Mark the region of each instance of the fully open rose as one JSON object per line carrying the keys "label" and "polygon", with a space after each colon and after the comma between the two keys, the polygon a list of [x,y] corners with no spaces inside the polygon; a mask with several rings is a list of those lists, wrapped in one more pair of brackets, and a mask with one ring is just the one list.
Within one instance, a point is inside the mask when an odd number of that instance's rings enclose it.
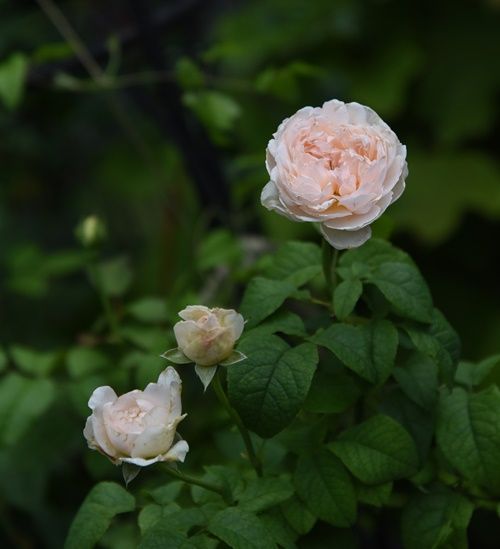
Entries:
{"label": "fully open rose", "polygon": [[88,402],[93,414],[87,419],[84,434],[90,448],[97,450],[104,454],[116,464],[131,463],[140,466],[145,466],[161,461],[183,461],[189,449],[187,441],[181,440],[174,444],[177,424],[187,416],[181,414],[181,381],[175,369],[170,366],[161,373],[157,382],[148,384],[144,391],[134,390],[118,397],[112,387],[106,386],[96,388]]}
{"label": "fully open rose", "polygon": [[333,247],[340,249],[358,247],[371,237],[370,226],[403,191],[407,174],[406,147],[400,143],[396,135],[382,119],[371,109],[357,103],[346,103],[336,100],[331,100],[316,108],[305,107],[283,121],[268,144],[266,164],[271,180],[262,191],[261,200],[264,206],[296,221],[319,222],[324,236]]}

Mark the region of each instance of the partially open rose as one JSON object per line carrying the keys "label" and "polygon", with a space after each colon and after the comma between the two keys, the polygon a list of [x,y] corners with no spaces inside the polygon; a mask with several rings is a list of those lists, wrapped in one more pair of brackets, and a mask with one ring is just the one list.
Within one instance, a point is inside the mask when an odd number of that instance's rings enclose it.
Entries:
{"label": "partially open rose", "polygon": [[183,320],[175,324],[174,332],[179,348],[187,357],[200,366],[212,366],[231,356],[235,343],[242,333],[244,326],[244,321],[242,316],[233,310],[218,308],[210,309],[204,306],[199,305],[195,306],[188,306],[178,314]]}
{"label": "partially open rose", "polygon": [[231,309],[215,308],[210,308],[200,305],[196,305],[187,307],[178,313],[182,320],[176,323],[174,327],[174,332],[178,347],[165,352],[162,356],[173,363],[182,364],[190,362],[195,362],[195,371],[206,389],[216,373],[218,364],[229,365],[240,361],[246,358],[243,354],[234,350],[235,344],[243,332],[245,322],[242,315]]}
{"label": "partially open rose", "polygon": [[261,200],[264,206],[296,221],[319,222],[324,236],[333,247],[340,249],[361,246],[371,235],[370,226],[403,191],[407,174],[406,149],[386,123],[371,109],[357,103],[346,103],[336,100],[331,100],[316,108],[306,107],[283,121],[268,144],[266,164],[271,180],[262,191]]}
{"label": "partially open rose", "polygon": [[116,464],[129,463],[139,466],[146,466],[161,461],[183,461],[189,449],[187,441],[181,440],[174,444],[177,424],[187,416],[181,414],[181,381],[175,369],[169,366],[160,375],[157,383],[150,383],[144,391],[134,390],[118,397],[112,387],[106,386],[95,389],[88,403],[93,413],[87,420],[84,433],[90,448],[100,451]]}

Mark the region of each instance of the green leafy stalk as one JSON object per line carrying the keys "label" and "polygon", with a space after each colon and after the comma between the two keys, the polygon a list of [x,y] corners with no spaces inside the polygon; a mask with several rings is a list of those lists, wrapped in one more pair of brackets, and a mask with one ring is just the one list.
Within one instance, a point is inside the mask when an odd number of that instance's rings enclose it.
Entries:
{"label": "green leafy stalk", "polygon": [[223,497],[224,500],[229,503],[232,503],[232,498],[223,487],[214,484],[183,473],[167,465],[163,469],[166,473],[173,477],[178,479],[188,484],[195,485],[218,494]]}
{"label": "green leafy stalk", "polygon": [[329,295],[333,295],[337,282],[336,268],[339,254],[339,250],[333,247],[323,238],[322,245],[322,263],[323,271]]}
{"label": "green leafy stalk", "polygon": [[262,477],[262,466],[259,459],[256,454],[249,433],[236,410],[232,407],[225,393],[221,383],[219,371],[216,372],[212,385],[219,400],[230,416],[236,425],[242,437],[247,451],[248,457],[258,476]]}
{"label": "green leafy stalk", "polygon": [[99,281],[99,277],[97,271],[94,261],[92,260],[88,266],[88,270],[90,277],[93,282],[99,297],[104,314],[110,331],[115,340],[119,340],[120,338],[117,320],[112,308],[109,297],[103,290]]}

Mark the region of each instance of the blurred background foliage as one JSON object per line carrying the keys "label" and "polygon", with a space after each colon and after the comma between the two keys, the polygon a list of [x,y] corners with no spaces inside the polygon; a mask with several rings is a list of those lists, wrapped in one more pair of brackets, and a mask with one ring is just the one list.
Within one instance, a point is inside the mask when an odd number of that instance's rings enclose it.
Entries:
{"label": "blurred background foliage", "polygon": [[[0,510],[5,542],[25,547],[59,547],[73,514],[94,479],[117,478],[118,472],[101,457],[86,451],[81,434],[88,396],[95,386],[109,383],[124,391],[152,380],[164,365],[157,355],[171,344],[168,327],[176,320],[176,312],[189,301],[235,306],[257,257],[290,238],[316,238],[312,226],[292,223],[261,208],[258,194],[265,183],[264,148],[281,120],[306,104],[318,105],[331,98],[367,103],[385,119],[408,147],[409,175],[405,194],[374,227],[376,235],[388,237],[415,257],[434,294],[435,302],[461,334],[465,358],[477,360],[498,350],[500,319],[498,268],[500,261],[500,140],[499,1],[355,0],[149,1],[58,1],[63,18],[51,2],[0,2],[0,372]],[[211,397],[199,404],[198,383],[186,373],[185,399],[196,422],[186,422],[184,435],[194,447],[204,444],[203,459],[235,455],[235,441],[222,428],[224,416],[195,414],[210,405]],[[108,235],[100,251],[80,246],[74,227],[91,213],[105,219]],[[133,535],[124,528],[103,543],[109,547],[133,546]],[[189,466],[202,465],[195,450]],[[111,320],[101,305],[111,300]]]}

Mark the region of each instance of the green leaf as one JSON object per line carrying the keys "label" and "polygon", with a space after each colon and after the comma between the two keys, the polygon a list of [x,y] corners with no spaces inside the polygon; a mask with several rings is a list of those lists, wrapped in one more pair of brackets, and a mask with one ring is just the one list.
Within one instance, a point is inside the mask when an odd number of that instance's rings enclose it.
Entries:
{"label": "green leaf", "polygon": [[284,310],[282,311],[278,311],[269,317],[262,323],[250,330],[246,329],[242,336],[242,340],[248,337],[253,337],[257,335],[271,335],[278,332],[288,335],[294,335],[304,337],[307,335],[303,320],[297,315],[289,311]]}
{"label": "green leaf", "polygon": [[281,280],[273,280],[261,277],[256,277],[251,280],[246,288],[240,308],[241,313],[247,321],[247,326],[250,328],[255,326],[278,309],[284,302],[289,297],[295,292],[296,288],[292,283]]}
{"label": "green leaf", "polygon": [[389,377],[394,366],[394,361],[398,344],[398,333],[393,324],[385,320],[375,320],[358,327],[346,324],[334,324],[324,331],[317,334],[312,338],[313,342],[325,347],[335,354],[340,361],[363,378],[372,383],[381,384]]}
{"label": "green leaf", "polygon": [[231,355],[226,359],[220,362],[221,367],[222,366],[230,366],[238,363],[246,359],[248,357],[242,353],[238,351],[233,351]]}
{"label": "green leaf", "polygon": [[65,544],[65,549],[85,549],[94,547],[106,531],[115,515],[133,511],[135,507],[135,500],[133,496],[118,484],[110,482],[101,482],[92,488],[79,509],[71,525]]}
{"label": "green leaf", "polygon": [[440,491],[433,493],[415,495],[404,508],[402,516],[402,536],[405,549],[431,549],[442,547],[444,543],[448,541],[455,531],[466,531],[473,511],[473,504],[462,496],[452,492]]}
{"label": "green leaf", "polygon": [[488,358],[476,364],[469,362],[459,362],[455,375],[455,381],[467,387],[474,387],[480,385],[500,363],[500,354]]}
{"label": "green leaf", "polygon": [[349,527],[353,525],[356,518],[356,498],[354,488],[347,472],[341,462],[326,449],[314,454],[306,454],[300,457],[297,466],[294,479],[298,494],[304,501],[313,515],[335,526],[344,527]]}
{"label": "green leaf", "polygon": [[283,502],[290,498],[294,491],[293,487],[290,480],[286,478],[277,478],[268,477],[252,479],[248,482],[246,487],[240,495],[238,499],[240,508],[246,511],[257,513],[266,510]]}
{"label": "green leaf", "polygon": [[35,351],[26,347],[16,346],[10,347],[10,353],[13,361],[22,372],[35,376],[46,377],[53,371],[57,364],[59,356],[57,352],[49,352]]}
{"label": "green leaf", "polygon": [[[226,493],[231,495],[235,500],[237,494],[239,494],[243,488],[243,482],[240,471],[234,467],[226,466],[213,465],[204,467],[205,471],[202,480],[215,484],[223,488]],[[191,486],[191,494],[194,502],[198,504],[218,502],[223,502],[221,496],[198,486]]]}
{"label": "green leaf", "polygon": [[270,534],[258,517],[251,513],[247,512],[235,507],[230,507],[218,513],[211,519],[208,525],[208,530],[233,549],[258,549],[267,548],[272,549],[276,546]]}
{"label": "green leaf", "polygon": [[437,340],[445,349],[451,357],[454,364],[458,362],[461,352],[461,344],[460,339],[457,333],[445,317],[436,307],[433,311],[432,322],[429,328],[430,334],[437,339]]}
{"label": "green leaf", "polygon": [[281,510],[284,516],[290,525],[298,534],[303,535],[307,534],[313,527],[316,522],[316,517],[310,512],[306,506],[297,496],[293,496],[281,505]]}
{"label": "green leaf", "polygon": [[132,324],[128,324],[120,327],[120,335],[124,338],[140,348],[153,353],[158,353],[165,348],[165,342],[168,341],[164,329],[156,326],[148,326]]}
{"label": "green leaf", "polygon": [[[446,384],[451,384],[454,376],[456,361],[454,357],[459,353],[460,342],[456,340],[458,347],[454,344],[450,344],[452,339],[443,338],[444,332],[437,333],[433,317],[433,324],[426,328],[418,327],[404,323],[402,327],[408,335],[414,348],[424,354],[430,357],[439,367],[439,379]],[[449,332],[447,332],[448,336],[453,337],[453,332],[451,328]]]}
{"label": "green leaf", "polygon": [[279,509],[273,509],[273,510],[260,514],[259,517],[265,528],[266,528],[276,544],[284,549],[296,549],[295,539],[298,537],[296,532],[291,527]]}
{"label": "green leaf", "polygon": [[391,262],[406,263],[413,266],[413,262],[407,254],[401,250],[393,246],[387,241],[375,238],[372,238],[360,247],[349,250],[341,255],[339,261],[339,267],[343,269],[341,276],[345,279],[349,278],[362,278],[366,276],[373,270],[384,263]]}
{"label": "green leaf", "polygon": [[333,442],[329,444],[329,448],[338,456],[353,475],[366,484],[380,484],[411,476],[417,472],[418,464],[418,457],[415,445],[410,435],[398,422],[385,415],[377,415],[344,432]]}
{"label": "green leaf", "polygon": [[159,522],[146,531],[138,546],[138,549],[193,549],[194,545],[190,544],[186,535],[172,528],[171,525]]}
{"label": "green leaf", "polygon": [[224,144],[227,140],[226,134],[233,128],[242,111],[240,105],[231,97],[218,91],[210,90],[203,90],[201,91],[193,91],[185,93],[182,98],[184,105],[191,109],[206,127],[214,141]]}
{"label": "green leaf", "polygon": [[355,485],[358,501],[379,508],[386,506],[392,493],[393,486],[393,482],[370,486],[357,482]]}
{"label": "green leaf", "polygon": [[320,68],[305,63],[301,61],[294,61],[278,68],[272,67],[267,68],[256,77],[255,82],[255,87],[257,91],[273,95],[282,100],[296,103],[300,97],[299,77],[310,77],[319,76],[322,72]]}
{"label": "green leaf", "polygon": [[92,283],[106,295],[112,297],[122,296],[128,289],[132,281],[132,273],[130,268],[128,259],[125,257],[119,257],[114,259],[103,262],[97,265],[91,275]]}
{"label": "green leaf", "polygon": [[165,359],[175,364],[181,365],[193,363],[193,361],[184,355],[184,354],[179,348],[175,348],[164,352],[160,356]]}
{"label": "green leaf", "polygon": [[130,304],[127,308],[129,314],[137,320],[147,323],[161,323],[168,320],[168,310],[164,299],[156,297],[145,297]]}
{"label": "green leaf", "polygon": [[87,347],[74,347],[68,351],[66,358],[66,364],[69,375],[74,379],[78,379],[90,375],[107,368],[110,364],[107,356],[95,349]]}
{"label": "green leaf", "polygon": [[430,358],[423,354],[418,352],[413,352],[407,359],[402,367],[395,368],[393,372],[394,377],[405,394],[412,400],[425,409],[432,409],[437,401],[438,393],[438,367]]}
{"label": "green leaf", "polygon": [[0,63],[0,97],[3,101],[6,107],[10,110],[14,110],[20,103],[23,97],[28,69],[28,59],[23,53],[14,53],[7,59]]}
{"label": "green leaf", "polygon": [[304,406],[306,410],[316,413],[339,413],[343,412],[352,406],[357,400],[361,394],[361,390],[351,375],[342,370],[332,372],[319,370],[315,375]]}
{"label": "green leaf", "polygon": [[180,493],[184,485],[183,481],[173,481],[166,484],[162,486],[157,487],[149,491],[149,493],[156,503],[162,505],[166,505],[176,500]]}
{"label": "green leaf", "polygon": [[56,396],[55,385],[52,380],[44,379],[29,379],[21,376],[16,373],[11,373],[4,376],[0,381],[0,445],[12,445],[21,439],[27,430],[52,404]]}
{"label": "green leaf", "polygon": [[[495,159],[484,152],[477,150],[463,150],[426,152],[413,148],[411,154],[411,176],[413,183],[408,186],[403,200],[398,201],[391,209],[391,214],[400,229],[406,229],[420,239],[436,245],[450,237],[467,212],[475,211],[489,217],[498,217],[500,213],[500,199],[499,170]],[[429,195],[434,198],[429,202]]]}
{"label": "green leaf", "polygon": [[242,258],[243,252],[241,244],[229,230],[224,229],[221,229],[210,232],[200,244],[197,255],[197,261],[200,270],[205,271],[223,266],[230,267],[239,265]]}
{"label": "green leaf", "polygon": [[239,348],[248,357],[244,362],[227,369],[229,399],[240,414],[246,426],[261,436],[268,437],[275,435],[290,423],[298,412],[308,393],[318,360],[317,348],[308,342],[293,348],[275,335],[244,339]]}
{"label": "green leaf", "polygon": [[380,265],[374,269],[372,274],[366,280],[375,285],[392,305],[396,313],[400,316],[421,322],[430,323],[432,319],[432,314],[433,308],[431,295],[427,286],[422,276],[416,267],[408,263],[396,262],[388,262]]}
{"label": "green leaf", "polygon": [[353,311],[362,293],[363,288],[362,284],[359,280],[349,279],[341,282],[335,289],[333,299],[333,303],[335,315],[341,320],[342,320],[349,316]]}
{"label": "green leaf", "polygon": [[1,372],[6,369],[8,362],[7,356],[4,351],[0,347],[0,372]]}
{"label": "green leaf", "polygon": [[500,494],[500,470],[498,466],[500,462],[500,391],[495,385],[478,394],[470,394],[461,388],[455,388],[451,393],[443,392],[439,401],[437,427],[437,441],[440,449],[450,464],[464,477],[482,486],[487,490],[496,494]]}
{"label": "green leaf", "polygon": [[297,287],[303,285],[316,276],[321,273],[321,253],[320,249],[315,243],[292,241],[285,244],[273,255],[271,264],[264,270],[263,275],[268,278],[289,282]]}
{"label": "green leaf", "polygon": [[435,422],[434,411],[425,410],[412,401],[401,391],[397,389],[387,395],[380,404],[380,412],[388,415],[401,424],[412,437],[416,446],[421,465],[425,463],[428,455],[434,433]]}
{"label": "green leaf", "polygon": [[138,516],[138,524],[140,529],[143,534],[148,530],[153,527],[160,521],[165,522],[166,518],[181,509],[178,504],[171,502],[165,505],[149,504],[142,508]]}
{"label": "green leaf", "polygon": [[189,90],[203,87],[205,78],[203,73],[193,60],[187,57],[180,57],[176,63],[175,68],[175,72],[176,78],[183,89]]}

